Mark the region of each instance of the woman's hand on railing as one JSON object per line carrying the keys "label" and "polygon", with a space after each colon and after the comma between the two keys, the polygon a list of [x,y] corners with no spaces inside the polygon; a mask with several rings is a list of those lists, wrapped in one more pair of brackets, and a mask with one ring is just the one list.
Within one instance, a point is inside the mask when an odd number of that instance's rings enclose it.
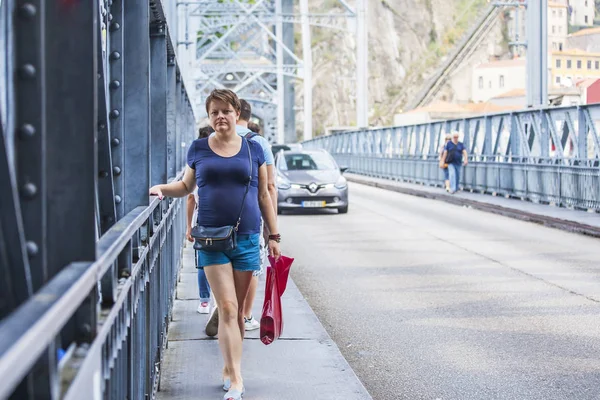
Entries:
{"label": "woman's hand on railing", "polygon": [[162,200],[164,197],[161,188],[162,185],[155,185],[149,189],[149,193],[151,196],[154,195],[158,196],[159,200]]}

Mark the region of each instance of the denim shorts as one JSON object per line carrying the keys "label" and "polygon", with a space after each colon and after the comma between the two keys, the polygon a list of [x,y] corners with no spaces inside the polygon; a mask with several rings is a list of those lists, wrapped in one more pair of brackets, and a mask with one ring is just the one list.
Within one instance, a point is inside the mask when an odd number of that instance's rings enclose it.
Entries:
{"label": "denim shorts", "polygon": [[447,181],[449,180],[449,172],[448,168],[444,168],[443,170],[444,176],[444,180]]}
{"label": "denim shorts", "polygon": [[199,250],[199,267],[204,267],[212,265],[219,265],[231,263],[234,269],[240,271],[256,271],[260,270],[260,234],[241,234],[237,236],[237,246],[234,250],[222,252],[210,252]]}

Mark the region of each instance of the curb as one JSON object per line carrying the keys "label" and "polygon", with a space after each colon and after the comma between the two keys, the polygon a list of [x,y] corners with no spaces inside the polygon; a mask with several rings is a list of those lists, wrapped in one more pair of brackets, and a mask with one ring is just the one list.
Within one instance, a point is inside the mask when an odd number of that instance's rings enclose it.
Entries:
{"label": "curb", "polygon": [[469,206],[474,209],[524,221],[536,223],[544,226],[593,237],[600,238],[600,228],[589,225],[562,219],[528,212],[516,209],[491,204],[484,202],[461,198],[444,193],[436,193],[398,186],[392,183],[388,184],[371,180],[367,177],[352,176],[346,175],[348,181],[374,187],[418,197],[441,201],[460,206]]}

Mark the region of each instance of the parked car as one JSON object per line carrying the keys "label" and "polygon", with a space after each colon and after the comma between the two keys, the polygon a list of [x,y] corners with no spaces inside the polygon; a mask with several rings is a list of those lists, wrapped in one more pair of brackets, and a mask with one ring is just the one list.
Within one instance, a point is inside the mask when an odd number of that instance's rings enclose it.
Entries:
{"label": "parked car", "polygon": [[340,213],[348,213],[348,184],[342,174],[347,168],[340,168],[330,154],[324,150],[292,150],[288,151],[284,150],[277,153],[275,163],[277,174],[278,196],[278,213],[285,210],[302,209],[335,208]]}
{"label": "parked car", "polygon": [[302,145],[299,143],[294,143],[292,144],[275,144],[271,146],[272,151],[275,156],[279,151],[285,150],[283,151],[298,151],[302,150]]}

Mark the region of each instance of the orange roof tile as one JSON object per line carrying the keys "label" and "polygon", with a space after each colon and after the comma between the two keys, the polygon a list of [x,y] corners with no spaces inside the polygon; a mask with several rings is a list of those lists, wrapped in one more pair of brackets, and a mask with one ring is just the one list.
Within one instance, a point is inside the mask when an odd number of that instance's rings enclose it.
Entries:
{"label": "orange roof tile", "polygon": [[496,98],[501,98],[518,97],[525,96],[526,92],[525,89],[514,89],[507,92],[501,94],[497,96],[494,97]]}
{"label": "orange roof tile", "polygon": [[487,102],[481,103],[470,103],[463,106],[466,109],[472,112],[481,113],[490,113],[507,111],[518,110],[522,109],[522,107],[516,106],[511,106],[505,105],[507,106],[498,105]]}
{"label": "orange roof tile", "polygon": [[600,79],[596,78],[588,78],[586,79],[582,79],[575,82],[575,85],[578,87],[587,88],[589,87]]}
{"label": "orange roof tile", "polygon": [[562,3],[554,2],[548,2],[548,6],[550,7],[557,8],[567,8],[567,5]]}
{"label": "orange roof tile", "polygon": [[596,34],[600,34],[600,27],[594,27],[596,28],[591,28],[579,30],[579,31],[574,33],[568,36],[575,37],[589,35]]}
{"label": "orange roof tile", "polygon": [[573,48],[575,49],[569,49],[561,51],[552,51],[552,55],[561,56],[559,55],[576,56],[585,56],[596,57],[600,57],[600,53],[595,53],[589,52],[579,49]]}
{"label": "orange roof tile", "polygon": [[445,102],[441,101],[437,101],[427,105],[423,107],[416,108],[408,111],[404,114],[412,113],[425,112],[445,112],[449,113],[456,112],[463,112],[467,111],[462,107],[454,103]]}

